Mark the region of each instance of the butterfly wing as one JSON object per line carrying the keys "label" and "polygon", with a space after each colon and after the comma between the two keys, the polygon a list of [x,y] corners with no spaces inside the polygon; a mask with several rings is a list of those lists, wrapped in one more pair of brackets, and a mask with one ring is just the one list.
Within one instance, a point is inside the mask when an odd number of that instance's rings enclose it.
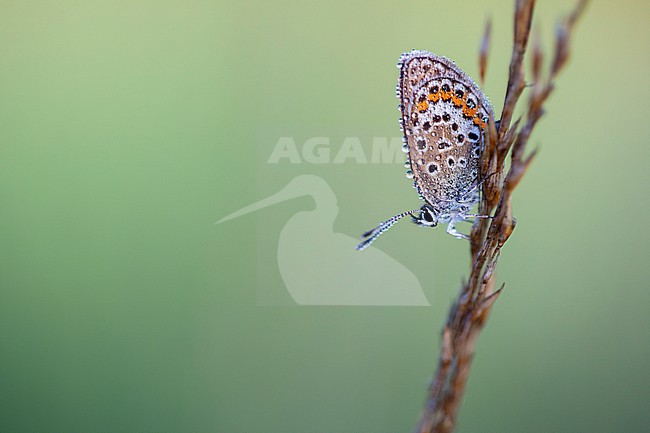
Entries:
{"label": "butterfly wing", "polygon": [[451,210],[449,205],[463,200],[464,195],[475,189],[478,182],[478,170],[488,116],[492,115],[492,109],[488,100],[478,86],[450,60],[425,51],[413,51],[403,55],[400,61],[400,80],[398,86],[398,94],[402,116],[401,122],[415,184],[422,198],[437,209]]}

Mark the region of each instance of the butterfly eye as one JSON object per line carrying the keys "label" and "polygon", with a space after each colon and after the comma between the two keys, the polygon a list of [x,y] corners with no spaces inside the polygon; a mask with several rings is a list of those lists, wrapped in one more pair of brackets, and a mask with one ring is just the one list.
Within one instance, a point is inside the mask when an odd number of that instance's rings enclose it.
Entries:
{"label": "butterfly eye", "polygon": [[423,206],[420,213],[417,217],[413,217],[413,221],[417,224],[421,226],[430,227],[435,227],[437,224],[437,219],[436,217],[427,206]]}

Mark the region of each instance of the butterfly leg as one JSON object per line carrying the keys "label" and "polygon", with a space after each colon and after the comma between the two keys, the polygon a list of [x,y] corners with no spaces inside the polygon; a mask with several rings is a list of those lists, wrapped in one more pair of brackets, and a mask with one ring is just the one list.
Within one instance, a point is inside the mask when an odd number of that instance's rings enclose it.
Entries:
{"label": "butterfly leg", "polygon": [[452,219],[452,220],[447,227],[447,228],[446,232],[451,235],[459,239],[470,239],[470,237],[469,236],[464,234],[457,231],[455,227],[455,223],[456,221]]}

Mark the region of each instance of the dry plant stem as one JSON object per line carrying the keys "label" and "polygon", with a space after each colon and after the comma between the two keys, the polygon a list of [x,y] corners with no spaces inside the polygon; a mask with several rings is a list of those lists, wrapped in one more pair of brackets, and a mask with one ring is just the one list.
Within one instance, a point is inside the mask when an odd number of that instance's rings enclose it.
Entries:
{"label": "dry plant stem", "polygon": [[479,74],[481,83],[484,82],[487,65],[488,55],[491,38],[491,19],[487,19],[486,21],[484,33],[481,44],[479,52]]}
{"label": "dry plant stem", "polygon": [[[486,134],[481,171],[484,179],[482,200],[479,205],[479,213],[483,215],[493,215],[493,219],[477,218],[471,233],[471,266],[469,278],[463,285],[457,300],[452,306],[442,333],[441,349],[436,374],[430,386],[426,404],[416,432],[423,433],[448,433],[453,431],[470,370],[476,340],[488,317],[492,307],[504,287],[495,290],[495,272],[501,249],[514,230],[515,220],[512,215],[511,195],[531,164],[537,151],[532,151],[525,157],[526,145],[537,122],[544,112],[544,104],[554,88],[554,80],[568,59],[569,41],[575,22],[584,10],[586,0],[581,0],[566,20],[558,26],[554,53],[547,79],[542,79],[543,50],[537,40],[533,47],[533,76],[534,82],[530,88],[530,95],[524,116],[512,123],[515,107],[526,85],[524,78],[524,61],[535,1],[531,0],[516,0],[514,26],[514,41],[505,100],[499,127],[490,119]],[[487,41],[490,31],[486,30],[479,57],[479,64],[484,65],[486,61]],[[510,154],[510,167],[506,172],[506,158]]]}

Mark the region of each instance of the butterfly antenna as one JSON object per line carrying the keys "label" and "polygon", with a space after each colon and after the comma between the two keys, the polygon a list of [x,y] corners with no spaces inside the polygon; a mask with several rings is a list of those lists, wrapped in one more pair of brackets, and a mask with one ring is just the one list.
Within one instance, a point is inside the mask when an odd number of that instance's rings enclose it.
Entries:
{"label": "butterfly antenna", "polygon": [[362,234],[361,238],[365,239],[354,248],[360,252],[372,244],[378,236],[385,232],[398,222],[399,220],[408,215],[412,215],[414,213],[420,211],[417,209],[398,214],[387,220],[383,222],[373,229]]}

